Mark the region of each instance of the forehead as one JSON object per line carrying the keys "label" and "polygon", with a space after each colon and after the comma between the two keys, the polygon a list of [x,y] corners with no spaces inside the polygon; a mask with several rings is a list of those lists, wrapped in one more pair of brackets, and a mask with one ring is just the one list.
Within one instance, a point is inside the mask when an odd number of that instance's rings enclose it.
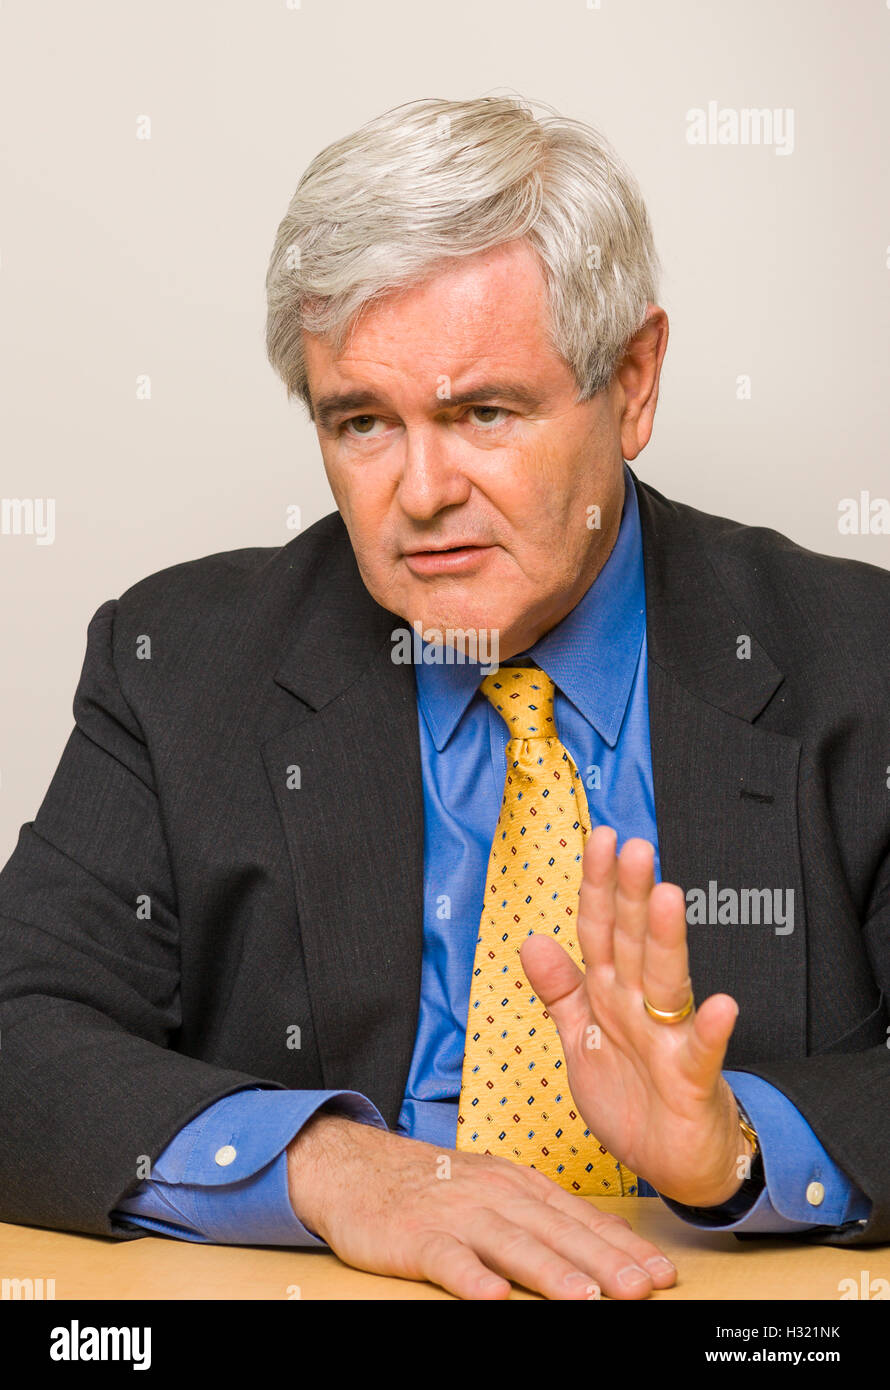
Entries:
{"label": "forehead", "polygon": [[328,339],[303,332],[307,368],[313,398],[333,386],[386,383],[387,378],[416,381],[427,387],[431,378],[499,366],[525,369],[540,377],[542,372],[566,370],[548,342],[549,307],[547,283],[539,259],[527,243],[517,241],[444,265],[421,283],[392,293],[362,311],[340,353],[335,353]]}

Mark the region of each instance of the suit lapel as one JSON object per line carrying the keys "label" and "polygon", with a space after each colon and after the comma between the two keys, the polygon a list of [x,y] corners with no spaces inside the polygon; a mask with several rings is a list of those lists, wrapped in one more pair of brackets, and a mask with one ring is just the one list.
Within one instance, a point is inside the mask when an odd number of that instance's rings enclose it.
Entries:
{"label": "suit lapel", "polygon": [[[700,888],[711,901],[707,923],[688,925],[690,969],[697,1000],[719,991],[733,995],[741,1012],[726,1055],[728,1067],[746,1060],[806,1056],[806,921],[797,822],[798,741],[752,724],[782,682],[782,674],[731,607],[691,508],[679,507],[638,481],[646,582],[650,738],[662,878],[688,890]],[[713,904],[723,890],[766,889],[783,916],[794,906],[785,924],[733,921],[733,893],[724,895],[720,912],[728,921],[713,920]]]}
{"label": "suit lapel", "polygon": [[420,992],[423,916],[423,796],[413,667],[393,663],[391,633],[404,622],[375,604],[361,580],[342,521],[321,573],[308,588],[291,643],[274,678],[304,703],[296,723],[263,743],[263,756],[283,825],[294,877],[300,934],[313,1009],[313,1019],[325,1088],[355,1088],[373,1100],[391,1127],[397,1121],[415,1040]]}

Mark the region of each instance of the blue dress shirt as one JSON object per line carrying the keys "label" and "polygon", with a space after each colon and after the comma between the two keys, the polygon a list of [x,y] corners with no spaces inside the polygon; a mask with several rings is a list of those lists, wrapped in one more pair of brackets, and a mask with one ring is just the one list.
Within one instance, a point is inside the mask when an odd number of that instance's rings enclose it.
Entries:
{"label": "blue dress shirt", "polygon": [[[503,792],[507,726],[478,688],[483,673],[477,664],[416,665],[424,803],[424,916],[421,997],[415,1046],[397,1129],[405,1135],[454,1149],[470,986],[487,864]],[[638,835],[655,845],[655,878],[660,879],[649,735],[645,585],[639,514],[633,479],[625,466],[625,496],[618,538],[601,572],[573,610],[517,660],[527,656],[555,682],[554,717],[559,734],[584,780],[592,824],[614,826],[620,845]],[[230,1244],[324,1245],[295,1215],[288,1196],[286,1147],[321,1106],[386,1129],[382,1115],[368,1099],[352,1091],[285,1091],[256,1087],[234,1093],[210,1105],[173,1138],[139,1187],[117,1205],[116,1219],[180,1238]],[[872,1203],[828,1156],[805,1118],[780,1091],[756,1075],[728,1070],[723,1074],[757,1130],[763,1156],[765,1186],[744,1216],[733,1218],[718,1206],[702,1213],[665,1198],[672,1211],[692,1224],[747,1233],[791,1233],[867,1219]],[[823,1184],[824,1199],[814,1207],[805,1195],[811,1182]],[[639,1195],[658,1195],[640,1179]]]}

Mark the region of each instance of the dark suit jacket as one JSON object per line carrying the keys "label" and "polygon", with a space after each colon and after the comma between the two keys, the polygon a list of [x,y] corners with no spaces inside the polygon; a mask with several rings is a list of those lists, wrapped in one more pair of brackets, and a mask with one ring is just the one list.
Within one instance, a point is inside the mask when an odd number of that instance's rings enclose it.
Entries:
{"label": "dark suit jacket", "polygon": [[[181,564],[149,577],[96,611],[74,705],[76,724],[42,806],[0,876],[0,1220],[130,1236],[109,1214],[174,1134],[209,1103],[245,1085],[358,1089],[395,1125],[405,1086],[418,1020],[422,944],[423,802],[413,667],[392,663],[391,632],[405,622],[376,605],[362,583],[342,519],[334,512],[280,549],[246,549]],[[638,483],[646,578],[651,745],[662,874],[683,887],[763,887],[794,891],[794,931],[781,936],[768,926],[690,926],[691,971],[697,1000],[726,990],[741,1006],[725,1065],[758,1073],[791,1097],[832,1156],[872,1199],[872,1217],[833,1236],[816,1228],[813,1239],[838,1243],[890,1241],[890,1063],[885,996],[890,988],[890,572],[814,554],[776,533],[700,512]],[[748,635],[751,657],[739,659],[739,638]],[[300,1049],[287,1045],[293,1024],[300,1028]]]}

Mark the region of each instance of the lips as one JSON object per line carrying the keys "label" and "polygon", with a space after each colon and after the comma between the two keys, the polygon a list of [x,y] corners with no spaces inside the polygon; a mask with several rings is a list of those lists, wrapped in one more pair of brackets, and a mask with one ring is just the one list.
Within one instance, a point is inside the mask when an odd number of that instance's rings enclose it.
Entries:
{"label": "lips", "polygon": [[447,548],[441,547],[411,550],[404,553],[405,563],[415,574],[431,576],[464,573],[485,564],[494,551],[494,546],[463,542]]}
{"label": "lips", "polygon": [[468,541],[458,541],[445,545],[418,546],[407,550],[403,554],[408,555],[442,553],[448,551],[477,548],[486,548],[483,543]]}

